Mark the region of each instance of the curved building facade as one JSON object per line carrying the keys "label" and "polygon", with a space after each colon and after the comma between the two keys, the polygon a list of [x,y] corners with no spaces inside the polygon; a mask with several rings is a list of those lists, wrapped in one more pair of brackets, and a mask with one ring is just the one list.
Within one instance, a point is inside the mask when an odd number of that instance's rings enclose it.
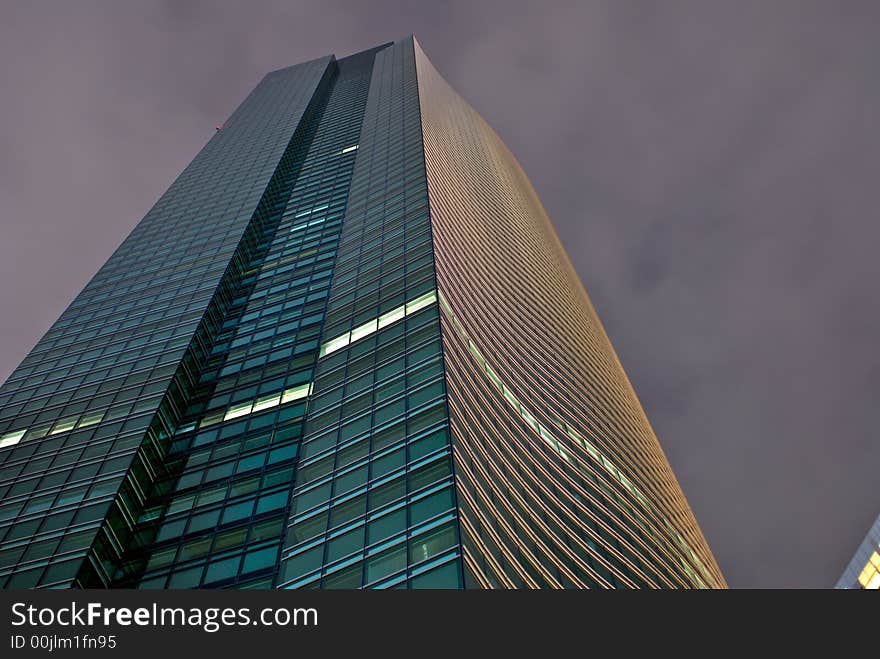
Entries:
{"label": "curved building facade", "polygon": [[488,125],[445,83],[412,37],[337,60],[333,55],[269,73],[224,124],[0,389],[0,587],[258,588],[720,588],[726,584],[629,382],[542,205],[518,163]]}
{"label": "curved building facade", "polygon": [[465,561],[477,584],[484,587],[721,587],[723,578],[596,313],[542,205],[521,167],[488,124],[446,83],[416,43],[419,86],[450,411]]}

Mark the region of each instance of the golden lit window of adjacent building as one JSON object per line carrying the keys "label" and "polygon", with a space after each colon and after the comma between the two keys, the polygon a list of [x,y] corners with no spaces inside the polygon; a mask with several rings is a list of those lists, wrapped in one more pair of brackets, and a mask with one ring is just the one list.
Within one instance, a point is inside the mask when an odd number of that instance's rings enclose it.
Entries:
{"label": "golden lit window of adjacent building", "polygon": [[869,590],[880,590],[880,554],[876,551],[874,551],[860,574],[858,579],[863,588]]}

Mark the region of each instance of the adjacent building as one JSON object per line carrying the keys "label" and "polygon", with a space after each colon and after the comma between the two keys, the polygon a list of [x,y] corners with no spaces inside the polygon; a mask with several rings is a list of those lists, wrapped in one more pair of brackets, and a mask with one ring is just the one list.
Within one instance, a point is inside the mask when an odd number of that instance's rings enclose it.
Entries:
{"label": "adjacent building", "polygon": [[880,515],[871,527],[834,588],[841,589],[853,589],[880,590]]}
{"label": "adjacent building", "polygon": [[515,158],[481,117],[448,86],[412,37],[339,59],[329,56],[269,73],[228,119],[0,388],[0,587],[214,588],[720,588],[726,584],[600,322],[538,197]]}

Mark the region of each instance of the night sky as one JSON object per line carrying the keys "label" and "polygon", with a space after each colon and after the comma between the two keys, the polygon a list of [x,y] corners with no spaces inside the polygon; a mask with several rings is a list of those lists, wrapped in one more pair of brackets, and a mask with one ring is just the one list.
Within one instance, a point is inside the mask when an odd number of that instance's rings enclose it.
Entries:
{"label": "night sky", "polygon": [[879,3],[866,2],[460,2],[53,2],[0,0],[0,381],[6,377],[265,72],[334,52],[339,57],[414,33],[439,71],[493,126],[520,160],[542,199],[590,294],[731,587],[832,587],[880,509],[878,413],[880,402],[880,327],[877,193],[880,185]]}

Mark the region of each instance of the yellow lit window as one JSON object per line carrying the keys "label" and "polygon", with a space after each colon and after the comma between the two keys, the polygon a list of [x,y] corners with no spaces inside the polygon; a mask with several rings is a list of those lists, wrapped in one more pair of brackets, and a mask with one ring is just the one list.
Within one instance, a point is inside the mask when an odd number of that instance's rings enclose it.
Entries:
{"label": "yellow lit window", "polygon": [[864,589],[876,590],[880,590],[880,554],[876,551],[874,551],[859,576],[858,580]]}

